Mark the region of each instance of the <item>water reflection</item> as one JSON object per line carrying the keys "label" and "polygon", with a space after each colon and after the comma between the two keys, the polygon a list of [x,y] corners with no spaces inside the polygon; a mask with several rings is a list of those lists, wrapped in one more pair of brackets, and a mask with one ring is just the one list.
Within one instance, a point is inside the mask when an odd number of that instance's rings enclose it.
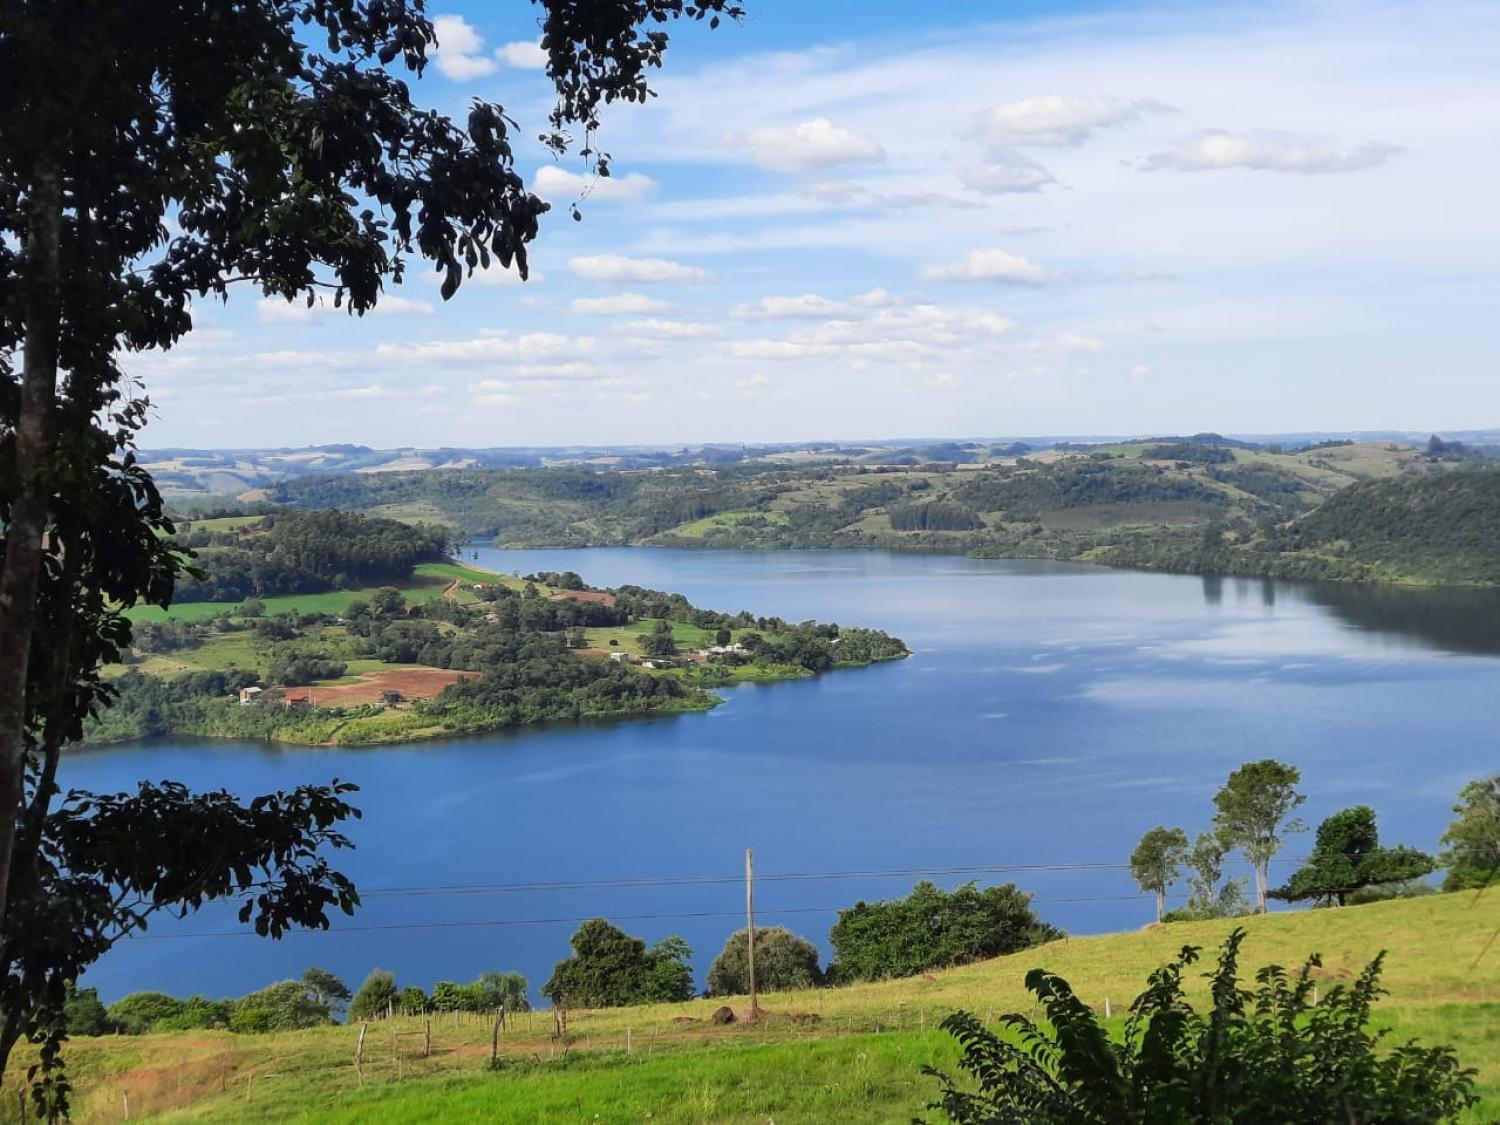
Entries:
{"label": "water reflection", "polygon": [[1500,653],[1500,591],[1483,589],[1438,588],[1426,589],[1343,583],[1324,583],[1305,587],[1312,602],[1331,610],[1341,621],[1361,629],[1411,637],[1441,649],[1454,652],[1489,655]]}

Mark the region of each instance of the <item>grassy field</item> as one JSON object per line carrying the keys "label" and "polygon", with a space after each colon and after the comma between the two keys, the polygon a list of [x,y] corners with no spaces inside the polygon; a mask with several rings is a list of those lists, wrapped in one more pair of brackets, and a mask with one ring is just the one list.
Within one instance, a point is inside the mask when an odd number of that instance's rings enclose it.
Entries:
{"label": "grassy field", "polygon": [[[457,578],[463,583],[486,582],[514,583],[513,579],[449,562],[419,563],[414,569],[412,581],[400,588],[409,602],[420,602],[440,595],[445,586]],[[267,615],[296,611],[337,614],[342,612],[353,599],[368,595],[369,590],[340,590],[306,594],[277,595],[262,599]],[[132,621],[150,622],[168,619],[199,620],[238,607],[239,603],[191,602],[175,604],[166,610],[155,607],[138,607],[127,612]],[[460,588],[460,598],[466,602],[474,600],[473,591]]]}
{"label": "grassy field", "polygon": [[674,528],[672,534],[687,538],[703,538],[713,531],[736,527],[743,521],[758,518],[774,524],[786,524],[790,519],[784,512],[776,511],[759,512],[755,511],[738,511],[736,512],[721,512]]}
{"label": "grassy field", "polygon": [[[420,1045],[420,1018],[371,1024],[361,1080],[353,1065],[357,1026],[263,1036],[208,1032],[74,1041],[68,1051],[78,1088],[76,1121],[119,1121],[127,1094],[133,1119],[189,1120],[639,1122],[908,1122],[931,1095],[934,1085],[919,1073],[924,1064],[951,1066],[957,1053],[934,1024],[958,1006],[990,1019],[1009,1011],[1033,1011],[1022,976],[1037,965],[1064,974],[1085,1001],[1100,1009],[1108,998],[1117,1016],[1143,986],[1147,973],[1187,943],[1216,947],[1234,923],[1205,922],[1061,941],[1038,949],[919,978],[763,998],[768,1020],[716,1027],[705,1018],[721,1001],[570,1013],[566,1042],[551,1041],[551,1015],[518,1016],[501,1037],[502,1069],[488,1071],[490,1025],[481,1018],[432,1017],[432,1057],[421,1058]],[[1500,896],[1469,893],[1247,919],[1241,980],[1267,962],[1293,966],[1315,950],[1323,955],[1323,988],[1348,980],[1382,948],[1388,953],[1379,1018],[1398,1042],[1410,1037],[1456,1047],[1464,1064],[1478,1068],[1485,1101],[1466,1122],[1500,1121],[1500,944],[1485,946],[1500,925]],[[0,1092],[0,1116],[15,1106],[14,1093]],[[793,1013],[816,1013],[819,1022],[792,1022]]]}

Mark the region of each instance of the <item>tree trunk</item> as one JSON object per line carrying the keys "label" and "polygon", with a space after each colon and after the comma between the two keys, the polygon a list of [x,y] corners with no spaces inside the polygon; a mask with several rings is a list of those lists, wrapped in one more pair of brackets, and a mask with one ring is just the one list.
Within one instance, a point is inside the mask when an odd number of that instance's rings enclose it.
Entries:
{"label": "tree trunk", "polygon": [[1267,901],[1267,891],[1269,879],[1269,862],[1261,863],[1257,862],[1253,865],[1257,906],[1257,913],[1264,914],[1268,912]]}
{"label": "tree trunk", "polygon": [[16,494],[12,499],[0,580],[0,927],[6,918],[18,820],[22,813],[28,673],[50,490],[47,480],[55,441],[54,426],[60,315],[62,203],[61,173],[56,158],[45,154],[34,162],[24,250],[24,275],[26,287],[24,353],[20,408],[15,430]]}
{"label": "tree trunk", "polygon": [[1156,920],[1159,924],[1163,918],[1165,903],[1165,892],[1164,888],[1158,888],[1155,893],[1156,901]]}

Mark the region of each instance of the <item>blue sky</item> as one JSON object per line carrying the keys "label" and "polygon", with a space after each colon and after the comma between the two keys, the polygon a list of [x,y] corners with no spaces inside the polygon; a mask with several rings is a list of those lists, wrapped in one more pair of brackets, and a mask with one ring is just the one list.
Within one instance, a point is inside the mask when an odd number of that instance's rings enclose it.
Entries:
{"label": "blue sky", "polygon": [[[601,146],[614,155],[614,178],[595,183],[576,157],[557,162],[527,141],[518,167],[553,204],[526,285],[496,270],[445,303],[420,271],[365,320],[244,297],[199,308],[195,337],[171,353],[130,360],[158,407],[144,444],[219,447],[351,442],[388,446],[652,443],[1068,433],[1260,432],[1367,428],[1453,429],[1500,425],[1500,6],[1490,4],[1002,4],[949,0],[933,5],[755,0],[743,25],[678,27],[652,104],[611,109]],[[550,106],[532,6],[522,0],[432,2],[443,44],[418,96],[455,114],[475,95],[501,102],[531,137]]]}

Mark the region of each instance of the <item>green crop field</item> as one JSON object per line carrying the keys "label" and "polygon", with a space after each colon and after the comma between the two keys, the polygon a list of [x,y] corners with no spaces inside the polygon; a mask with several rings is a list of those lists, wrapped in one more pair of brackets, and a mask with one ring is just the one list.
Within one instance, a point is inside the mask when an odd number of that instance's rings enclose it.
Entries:
{"label": "green crop field", "polygon": [[[1022,982],[1027,969],[1042,966],[1066,976],[1082,999],[1100,1010],[1109,999],[1116,1021],[1154,968],[1188,943],[1214,948],[1235,923],[1248,930],[1241,961],[1242,981],[1268,962],[1295,967],[1311,952],[1322,953],[1321,988],[1348,981],[1377,951],[1388,950],[1378,1019],[1396,1044],[1412,1037],[1456,1047],[1463,1064],[1477,1068],[1484,1102],[1463,1119],[1474,1123],[1500,1120],[1500,943],[1488,944],[1500,925],[1500,895],[1465,893],[1329,910],[1287,912],[1235,922],[1185,923],[1108,936],[1067,939],[1030,951],[916,978],[764,997],[765,1021],[716,1026],[706,1016],[723,1001],[743,1014],[744,998],[570,1013],[566,1041],[553,1042],[551,1013],[514,1016],[500,1039],[501,1069],[489,1071],[490,1023],[480,1016],[431,1016],[432,1055],[421,1057],[421,1018],[376,1022],[367,1031],[362,1077],[353,1066],[358,1027],[342,1026],[261,1036],[202,1032],[76,1040],[68,1045],[79,1122],[118,1121],[127,1096],[133,1119],[256,1122],[269,1120],[417,1122],[435,1120],[542,1122],[908,1122],[934,1092],[922,1065],[952,1066],[957,1050],[933,1025],[958,1006],[991,1020],[1008,1011],[1034,1011]],[[14,1090],[0,1092],[0,1119],[15,1106]],[[1199,1000],[1205,988],[1197,976],[1189,978]]]}

